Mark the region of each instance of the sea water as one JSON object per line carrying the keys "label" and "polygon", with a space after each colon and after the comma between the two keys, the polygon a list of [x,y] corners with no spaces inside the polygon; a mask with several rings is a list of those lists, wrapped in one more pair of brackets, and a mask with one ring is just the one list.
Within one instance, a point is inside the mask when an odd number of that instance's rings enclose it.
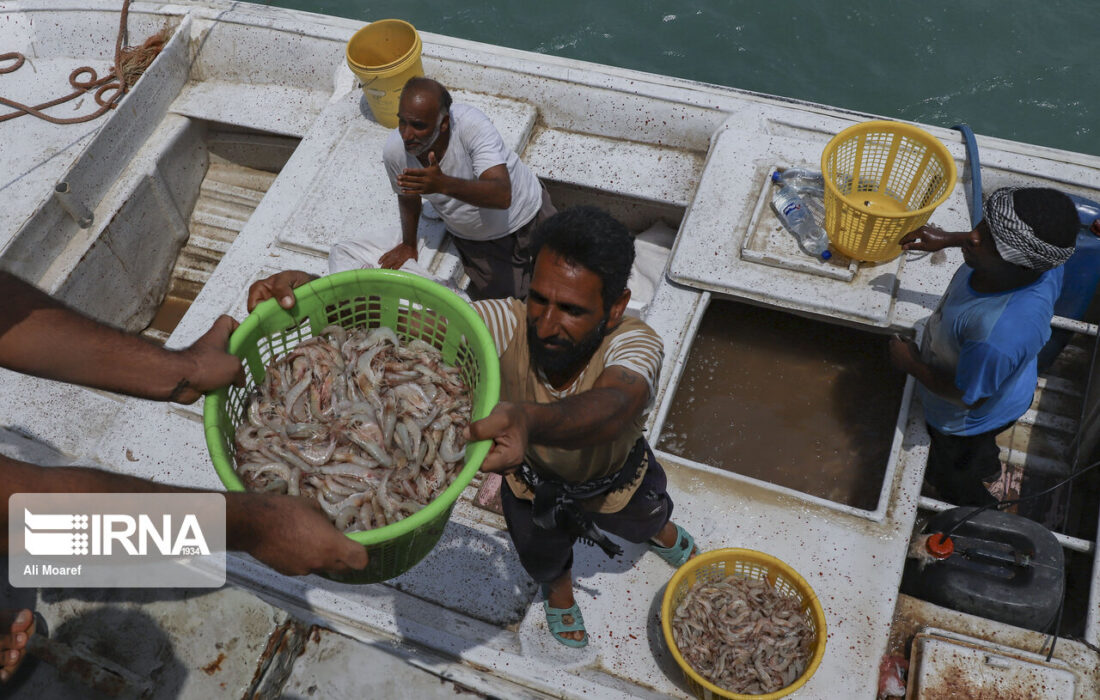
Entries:
{"label": "sea water", "polygon": [[965,121],[979,134],[1100,155],[1100,89],[1100,53],[1094,48],[1096,5],[1088,0],[965,2],[950,0],[888,3],[866,0],[766,3],[750,0],[566,0],[538,3],[527,0],[275,0],[263,3],[368,21],[386,18],[403,18],[423,31],[816,102],[872,114],[946,127]]}

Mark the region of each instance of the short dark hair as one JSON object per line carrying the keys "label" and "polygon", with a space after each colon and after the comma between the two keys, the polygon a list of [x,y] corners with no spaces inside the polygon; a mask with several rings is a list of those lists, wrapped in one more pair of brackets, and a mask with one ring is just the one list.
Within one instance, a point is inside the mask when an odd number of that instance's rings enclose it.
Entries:
{"label": "short dark hair", "polygon": [[1062,192],[1051,188],[1021,188],[1013,193],[1013,206],[1018,217],[1035,231],[1037,237],[1052,245],[1065,248],[1074,246],[1079,226],[1079,219],[1076,208],[1072,200]]}
{"label": "short dark hair", "polygon": [[433,79],[421,76],[415,76],[407,80],[402,90],[402,96],[409,90],[421,90],[426,89],[437,92],[440,104],[440,114],[444,115],[448,114],[452,103],[452,97],[445,87],[440,83]]}
{"label": "short dark hair", "polygon": [[581,266],[595,273],[601,280],[604,311],[607,312],[626,290],[635,255],[633,238],[625,225],[604,210],[593,206],[576,206],[559,212],[542,222],[535,233],[535,258],[543,248],[549,248],[569,263]]}

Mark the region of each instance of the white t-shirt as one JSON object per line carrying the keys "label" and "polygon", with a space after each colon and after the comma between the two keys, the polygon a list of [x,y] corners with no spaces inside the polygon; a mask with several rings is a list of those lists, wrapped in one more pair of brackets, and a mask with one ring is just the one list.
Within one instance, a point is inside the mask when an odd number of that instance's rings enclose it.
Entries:
{"label": "white t-shirt", "polygon": [[[440,166],[445,175],[475,181],[485,170],[502,163],[506,164],[511,182],[512,194],[511,206],[507,210],[478,207],[442,194],[430,194],[425,196],[440,215],[449,231],[464,238],[475,240],[492,240],[512,233],[529,222],[541,208],[541,184],[533,173],[503,141],[499,133],[486,116],[474,107],[452,103],[450,114],[450,141]],[[424,168],[416,158],[406,152],[399,131],[395,129],[388,137],[383,150],[383,161],[394,191],[401,194],[396,177],[406,168]]]}

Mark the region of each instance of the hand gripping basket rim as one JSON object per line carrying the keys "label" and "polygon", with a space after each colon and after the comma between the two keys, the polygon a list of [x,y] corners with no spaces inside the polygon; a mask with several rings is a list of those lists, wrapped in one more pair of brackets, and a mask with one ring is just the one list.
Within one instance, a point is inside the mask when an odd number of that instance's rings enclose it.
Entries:
{"label": "hand gripping basket rim", "polygon": [[[319,278],[294,290],[297,302],[289,311],[279,306],[274,298],[260,303],[231,335],[228,352],[241,357],[251,336],[262,326],[276,324],[285,331],[297,326],[307,319],[316,304],[332,304],[332,300],[321,300],[324,292],[347,285],[357,285],[357,293],[369,294],[370,284],[392,286],[396,283],[408,289],[411,296],[446,314],[449,321],[458,321],[474,354],[482,364],[482,371],[477,383],[487,382],[483,392],[473,402],[471,422],[486,417],[498,401],[500,384],[499,361],[491,335],[478,314],[462,299],[441,285],[408,272],[389,270],[370,269],[347,271]],[[451,507],[479,469],[491,446],[490,440],[467,444],[465,465],[450,486],[426,506],[410,516],[380,528],[349,533],[348,537],[363,545],[377,545],[396,539],[432,522]],[[224,485],[231,491],[243,491],[245,487],[233,467],[233,458],[226,445],[220,419],[229,394],[228,386],[208,395],[204,403],[204,427],[207,445],[216,470]]]}
{"label": "hand gripping basket rim", "polygon": [[[666,586],[661,605],[661,626],[666,645],[697,696],[703,698],[708,691],[713,697],[737,700],[775,700],[786,696],[801,688],[814,674],[821,662],[824,655],[827,638],[826,622],[822,605],[808,582],[791,567],[781,560],[765,553],[745,548],[725,548],[702,553],[691,559],[679,568]],[[763,694],[739,694],[722,688],[708,681],[692,668],[679,651],[672,634],[673,599],[684,581],[697,571],[720,561],[728,564],[742,562],[768,569],[772,579],[777,574],[801,594],[802,605],[810,611],[816,627],[816,639],[810,659],[802,674],[791,684],[771,693]],[[775,580],[768,580],[774,586]]]}

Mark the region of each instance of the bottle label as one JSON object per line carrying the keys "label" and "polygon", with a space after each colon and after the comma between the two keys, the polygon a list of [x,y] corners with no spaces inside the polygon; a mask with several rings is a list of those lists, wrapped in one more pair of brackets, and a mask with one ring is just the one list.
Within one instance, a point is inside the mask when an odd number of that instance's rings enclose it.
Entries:
{"label": "bottle label", "polygon": [[801,208],[801,207],[797,200],[789,202],[782,210],[782,213],[786,216],[792,212],[797,210]]}

